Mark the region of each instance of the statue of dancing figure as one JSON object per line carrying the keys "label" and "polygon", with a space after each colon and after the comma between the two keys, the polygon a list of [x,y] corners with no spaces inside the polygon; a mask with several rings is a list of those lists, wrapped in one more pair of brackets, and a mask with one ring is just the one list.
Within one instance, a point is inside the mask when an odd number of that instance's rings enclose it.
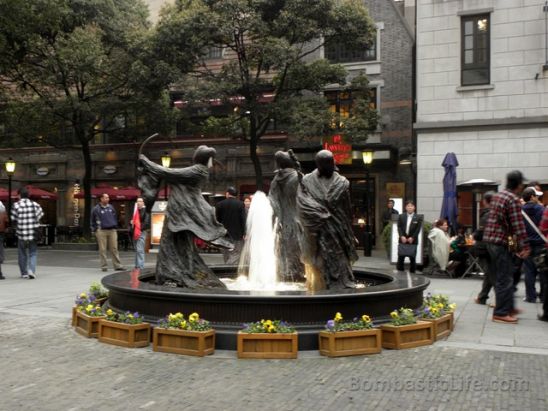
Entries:
{"label": "statue of dancing figure", "polygon": [[351,206],[348,180],[336,171],[333,154],[327,150],[319,151],[315,158],[317,169],[303,177],[298,193],[297,200],[299,217],[304,231],[302,249],[309,287],[313,289],[338,289],[355,287],[352,265],[357,259],[356,244],[351,225]]}
{"label": "statue of dancing figure", "polygon": [[178,286],[188,288],[227,288],[205,263],[200,256],[194,242],[196,237],[221,247],[232,248],[232,243],[226,237],[226,229],[216,220],[215,211],[203,198],[202,189],[208,180],[209,173],[208,169],[216,152],[215,149],[202,145],[197,148],[193,157],[194,165],[179,169],[163,167],[151,161],[144,155],[139,155],[138,184],[142,191],[147,208],[151,208],[163,180],[171,187],[162,233],[156,268],[156,280],[158,284],[163,284],[167,281],[174,283]]}
{"label": "statue of dancing figure", "polygon": [[275,218],[275,225],[276,238],[275,253],[277,260],[277,277],[279,281],[293,282],[297,281],[304,282],[304,266],[301,261],[300,240],[302,236],[302,230],[298,221],[296,200],[298,187],[302,176],[298,162],[291,150],[287,152],[279,151],[275,154],[277,169],[269,191],[269,197]]}

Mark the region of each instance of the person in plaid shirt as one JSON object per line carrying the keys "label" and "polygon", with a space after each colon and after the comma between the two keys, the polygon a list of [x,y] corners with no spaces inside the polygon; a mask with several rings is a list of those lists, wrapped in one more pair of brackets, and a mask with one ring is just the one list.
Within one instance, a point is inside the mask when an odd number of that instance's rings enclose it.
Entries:
{"label": "person in plaid shirt", "polygon": [[[548,207],[545,207],[540,225],[540,230],[545,237],[548,237]],[[548,322],[548,298],[545,294],[543,304],[543,315],[538,315],[538,319],[542,321]],[[544,281],[544,286],[548,288],[548,269],[546,269],[541,272],[541,280]],[[548,250],[548,242],[545,245]]]}
{"label": "person in plaid shirt", "polygon": [[490,212],[484,232],[483,242],[485,242],[496,273],[496,282],[495,286],[496,304],[492,318],[494,322],[509,323],[517,323],[517,316],[520,312],[514,305],[514,289],[512,269],[512,253],[508,249],[508,236],[515,236],[519,246],[518,258],[526,258],[530,253],[530,249],[521,210],[520,198],[516,195],[523,190],[523,182],[524,178],[521,172],[516,170],[507,174],[506,189],[493,196],[490,206]]}
{"label": "person in plaid shirt", "polygon": [[32,279],[36,278],[37,243],[34,232],[35,228],[39,227],[39,222],[44,213],[40,205],[35,202],[30,200],[28,192],[23,186],[19,191],[20,200],[12,207],[11,214],[12,224],[16,225],[16,233],[18,240],[18,260],[21,276],[21,278],[28,279]]}

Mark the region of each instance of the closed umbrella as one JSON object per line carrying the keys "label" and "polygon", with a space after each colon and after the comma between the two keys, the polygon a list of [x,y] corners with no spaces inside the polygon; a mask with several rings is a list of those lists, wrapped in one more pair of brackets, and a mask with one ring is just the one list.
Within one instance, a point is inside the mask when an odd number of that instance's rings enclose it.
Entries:
{"label": "closed umbrella", "polygon": [[445,170],[443,181],[443,189],[444,193],[442,206],[440,214],[440,218],[448,219],[447,220],[454,235],[457,231],[457,214],[458,216],[457,201],[456,174],[456,168],[459,164],[455,153],[451,152],[446,154],[442,164]]}

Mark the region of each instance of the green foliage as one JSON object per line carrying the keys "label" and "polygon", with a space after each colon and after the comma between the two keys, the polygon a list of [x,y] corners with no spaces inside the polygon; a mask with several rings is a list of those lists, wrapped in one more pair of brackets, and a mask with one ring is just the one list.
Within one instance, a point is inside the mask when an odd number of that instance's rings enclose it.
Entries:
{"label": "green foliage", "polygon": [[143,317],[137,312],[132,313],[128,311],[119,314],[114,312],[111,308],[106,311],[107,320],[117,322],[128,324],[139,324],[143,323]]}
{"label": "green foliage", "polygon": [[351,321],[343,321],[343,317],[340,313],[336,313],[335,317],[331,320],[327,321],[326,326],[326,330],[333,332],[348,331],[370,329],[374,326],[371,319],[368,315],[362,315],[359,319],[355,318]]}
{"label": "green foliage", "polygon": [[94,296],[95,296],[96,299],[105,298],[109,296],[108,290],[103,287],[99,282],[92,282],[89,288],[89,293]]}
{"label": "green foliage", "polygon": [[89,303],[91,304],[83,305],[78,305],[77,307],[77,311],[81,312],[91,317],[97,317],[105,315],[102,310],[101,306],[100,305],[96,305]]}
{"label": "green foliage", "polygon": [[[285,130],[303,138],[313,136],[317,138],[327,133],[332,122],[325,99],[320,100],[318,94],[329,84],[345,84],[346,72],[342,66],[310,57],[328,42],[340,42],[351,48],[365,48],[373,42],[375,32],[374,26],[362,2],[357,0],[324,0],[311,2],[306,0],[265,1],[230,0],[180,0],[164,8],[152,42],[155,55],[165,66],[183,71],[176,88],[184,91],[184,99],[189,102],[187,110],[192,110],[202,101],[213,98],[229,103],[230,97],[241,96],[245,98],[238,112],[223,120],[207,119],[200,124],[203,132],[210,134],[223,134],[241,138],[250,144],[250,155],[257,171],[257,185],[262,186],[262,173],[256,152],[258,144],[273,119],[284,125]],[[348,134],[362,140],[366,138],[365,128],[371,129],[373,121],[366,104],[357,103],[356,108],[357,117],[348,124]],[[228,55],[220,69],[210,69],[207,64],[207,50],[212,47],[225,50]],[[259,99],[265,91],[274,93],[274,101],[268,104],[260,103]]]}
{"label": "green foliage", "polygon": [[166,318],[160,321],[158,326],[162,328],[178,329],[192,331],[207,331],[212,329],[212,328],[209,322],[199,317],[198,313],[194,313],[190,314],[188,320],[184,320],[184,315],[179,312],[175,314],[170,313]]}
{"label": "green foliage", "polygon": [[391,319],[391,324],[397,326],[412,324],[416,323],[417,321],[412,309],[402,307],[398,310],[395,310],[390,313]]}
{"label": "green foliage", "polygon": [[283,321],[279,320],[266,320],[262,320],[254,323],[244,324],[244,328],[241,332],[250,333],[292,333],[296,332],[295,328]]}

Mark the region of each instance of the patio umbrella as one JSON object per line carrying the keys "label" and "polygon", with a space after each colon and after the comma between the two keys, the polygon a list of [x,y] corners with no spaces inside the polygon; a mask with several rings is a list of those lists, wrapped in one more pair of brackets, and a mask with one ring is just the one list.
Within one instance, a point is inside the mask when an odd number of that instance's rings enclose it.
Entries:
{"label": "patio umbrella", "polygon": [[440,218],[447,219],[453,234],[456,234],[457,230],[457,217],[458,213],[457,204],[456,173],[456,168],[459,164],[457,159],[455,153],[451,152],[446,154],[442,164],[445,170],[443,181],[443,190],[444,192],[443,201],[440,214]]}

